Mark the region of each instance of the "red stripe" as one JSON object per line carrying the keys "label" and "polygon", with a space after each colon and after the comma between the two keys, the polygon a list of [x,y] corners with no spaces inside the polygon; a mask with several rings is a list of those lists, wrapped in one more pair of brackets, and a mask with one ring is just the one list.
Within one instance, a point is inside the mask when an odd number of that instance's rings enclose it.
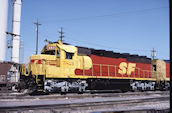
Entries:
{"label": "red stripe", "polygon": [[[30,61],[32,62],[30,63],[34,63],[36,61],[38,62],[35,64],[42,64],[42,59],[35,59]],[[53,64],[47,64],[50,65],[54,65],[55,67],[56,64],[57,63]],[[57,61],[55,60],[46,60],[49,61]]]}
{"label": "red stripe", "polygon": [[42,64],[42,60],[38,60],[37,64]]}
{"label": "red stripe", "polygon": [[35,60],[31,60],[31,63],[34,63]]}

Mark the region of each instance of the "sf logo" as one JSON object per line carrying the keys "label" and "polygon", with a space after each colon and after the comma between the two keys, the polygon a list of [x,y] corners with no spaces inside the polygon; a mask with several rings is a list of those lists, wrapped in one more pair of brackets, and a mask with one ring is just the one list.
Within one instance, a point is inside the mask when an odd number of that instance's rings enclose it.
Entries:
{"label": "sf logo", "polygon": [[134,63],[128,63],[128,64],[125,62],[121,62],[119,65],[118,73],[122,75],[127,74],[127,75],[131,75],[131,73],[135,71],[136,64]]}

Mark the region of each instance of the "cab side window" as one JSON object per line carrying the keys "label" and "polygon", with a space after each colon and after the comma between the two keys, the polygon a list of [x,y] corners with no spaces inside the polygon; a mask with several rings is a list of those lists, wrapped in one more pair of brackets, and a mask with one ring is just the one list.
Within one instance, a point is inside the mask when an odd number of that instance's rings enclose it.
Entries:
{"label": "cab side window", "polygon": [[58,49],[57,52],[57,57],[60,57],[60,53]]}
{"label": "cab side window", "polygon": [[156,65],[153,65],[153,70],[156,71]]}
{"label": "cab side window", "polygon": [[72,53],[66,52],[66,59],[72,59],[72,58],[74,54],[75,53]]}

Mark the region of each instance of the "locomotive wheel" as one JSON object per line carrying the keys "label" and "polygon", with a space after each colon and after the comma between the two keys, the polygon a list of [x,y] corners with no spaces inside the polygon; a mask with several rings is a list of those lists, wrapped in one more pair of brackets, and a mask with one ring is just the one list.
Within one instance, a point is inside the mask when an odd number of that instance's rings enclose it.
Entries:
{"label": "locomotive wheel", "polygon": [[121,92],[125,93],[126,92],[130,91],[129,90],[125,88],[124,88],[120,90],[122,91]]}
{"label": "locomotive wheel", "polygon": [[161,91],[165,91],[165,84],[166,83],[162,82],[160,84],[160,89]]}
{"label": "locomotive wheel", "polygon": [[60,94],[62,95],[66,95],[67,91],[68,92],[66,88],[65,87],[61,87]]}
{"label": "locomotive wheel", "polygon": [[79,88],[78,94],[83,94],[84,90],[85,89]]}

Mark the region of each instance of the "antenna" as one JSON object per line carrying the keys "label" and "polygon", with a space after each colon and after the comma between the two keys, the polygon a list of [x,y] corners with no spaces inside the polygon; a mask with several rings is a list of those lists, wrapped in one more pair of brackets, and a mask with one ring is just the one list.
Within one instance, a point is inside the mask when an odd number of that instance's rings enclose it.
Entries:
{"label": "antenna", "polygon": [[63,41],[64,36],[63,34],[64,34],[62,26],[59,31],[60,35],[60,37],[59,37],[62,43],[64,40]]}
{"label": "antenna", "polygon": [[34,23],[36,26],[36,55],[38,52],[38,29],[39,25],[42,25],[38,22],[38,18],[36,23],[35,21]]}
{"label": "antenna", "polygon": [[153,60],[154,60],[156,55],[155,54],[156,51],[155,51],[153,47],[153,50],[151,52],[152,54],[151,55]]}
{"label": "antenna", "polygon": [[49,41],[46,39],[45,38],[44,42],[49,42],[47,43],[52,44],[54,42]]}

